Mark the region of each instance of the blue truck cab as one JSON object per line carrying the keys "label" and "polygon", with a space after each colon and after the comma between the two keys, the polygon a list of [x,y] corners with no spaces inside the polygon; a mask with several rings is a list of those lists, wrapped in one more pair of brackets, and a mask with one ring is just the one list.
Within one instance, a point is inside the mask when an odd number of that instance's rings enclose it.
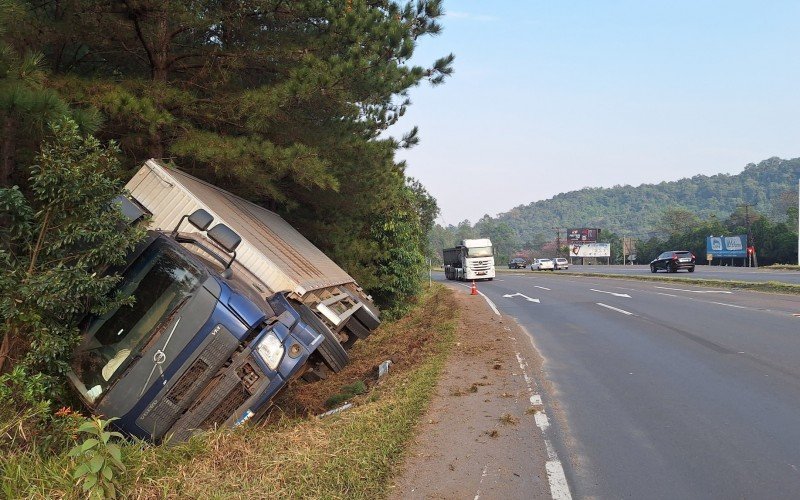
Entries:
{"label": "blue truck cab", "polygon": [[[131,254],[122,268],[114,270],[123,277],[116,290],[133,301],[87,319],[80,345],[75,349],[68,379],[85,404],[96,414],[119,418],[113,424],[125,433],[145,439],[183,441],[199,430],[235,426],[264,414],[275,395],[291,381],[303,374],[307,361],[324,340],[323,334],[303,320],[296,304],[280,293],[264,298],[243,280],[238,280],[234,267],[238,234],[220,224],[208,230],[212,217],[207,213],[194,213],[188,220],[208,237],[202,240],[180,234],[177,227],[172,232],[148,231],[147,237]],[[136,206],[123,203],[123,211],[135,212]],[[190,250],[196,246],[202,247],[200,252]],[[209,249],[208,241],[217,243]]]}

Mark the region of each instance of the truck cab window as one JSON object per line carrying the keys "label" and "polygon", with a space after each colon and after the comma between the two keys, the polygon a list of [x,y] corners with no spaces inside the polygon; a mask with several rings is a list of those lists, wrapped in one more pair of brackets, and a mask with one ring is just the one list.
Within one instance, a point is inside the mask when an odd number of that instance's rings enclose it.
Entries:
{"label": "truck cab window", "polygon": [[493,255],[492,251],[492,247],[474,247],[468,249],[468,257],[472,258],[473,257],[492,257]]}
{"label": "truck cab window", "polygon": [[158,328],[169,319],[193,294],[205,278],[205,273],[166,243],[156,242],[141,255],[126,271],[118,288],[124,296],[134,298],[135,302],[130,305],[123,305],[91,320],[82,343],[75,352],[72,364],[73,381],[87,400],[93,402],[111,386],[116,377],[122,374],[147,343],[152,340],[152,336],[165,328]]}

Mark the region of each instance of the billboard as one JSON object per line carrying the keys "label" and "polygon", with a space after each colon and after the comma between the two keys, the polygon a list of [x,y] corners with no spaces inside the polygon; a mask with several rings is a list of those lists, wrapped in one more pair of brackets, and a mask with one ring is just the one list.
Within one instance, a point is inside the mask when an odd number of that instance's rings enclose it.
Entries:
{"label": "billboard", "polygon": [[600,229],[590,228],[575,228],[567,230],[567,239],[569,244],[585,242],[596,242],[600,232]]}
{"label": "billboard", "polygon": [[736,236],[708,236],[706,242],[707,244],[706,253],[713,256],[713,258],[733,257],[744,258],[747,256],[747,235],[738,235]]}
{"label": "billboard", "polygon": [[610,243],[576,243],[570,245],[570,255],[574,257],[611,257],[611,247]]}

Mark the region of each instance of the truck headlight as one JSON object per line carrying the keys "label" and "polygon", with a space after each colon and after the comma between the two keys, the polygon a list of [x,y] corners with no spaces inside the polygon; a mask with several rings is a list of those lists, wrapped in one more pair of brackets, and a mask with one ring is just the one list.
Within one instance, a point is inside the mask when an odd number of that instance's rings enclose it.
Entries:
{"label": "truck headlight", "polygon": [[280,341],[274,333],[270,332],[260,341],[256,348],[259,355],[271,370],[276,370],[284,354],[284,347]]}

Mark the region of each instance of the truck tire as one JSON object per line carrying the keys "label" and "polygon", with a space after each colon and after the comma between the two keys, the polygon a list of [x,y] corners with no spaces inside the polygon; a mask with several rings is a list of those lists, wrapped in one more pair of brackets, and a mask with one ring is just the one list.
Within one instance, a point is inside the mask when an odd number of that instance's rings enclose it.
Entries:
{"label": "truck tire", "polygon": [[344,326],[348,335],[348,340],[343,345],[346,350],[349,350],[358,339],[366,339],[372,332],[353,315]]}
{"label": "truck tire", "polygon": [[329,369],[335,373],[340,372],[349,362],[349,356],[343,345],[339,341],[338,337],[319,319],[309,307],[304,304],[295,303],[296,308],[304,322],[310,326],[324,337],[323,341],[317,349],[325,364]]}

